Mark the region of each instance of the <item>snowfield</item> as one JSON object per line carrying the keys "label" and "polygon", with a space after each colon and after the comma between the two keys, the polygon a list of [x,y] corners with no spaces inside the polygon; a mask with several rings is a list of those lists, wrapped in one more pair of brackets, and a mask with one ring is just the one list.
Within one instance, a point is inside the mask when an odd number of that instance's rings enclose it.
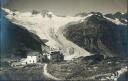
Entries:
{"label": "snowfield", "polygon": [[[22,26],[30,32],[31,32],[35,34],[39,37],[41,38],[39,39],[46,39],[49,41],[45,44],[51,47],[52,48],[56,49],[60,49],[64,52],[65,58],[65,60],[70,60],[74,58],[76,58],[82,56],[87,56],[91,55],[90,53],[82,48],[79,47],[79,46],[68,40],[64,37],[62,32],[61,29],[67,24],[71,22],[82,22],[86,17],[83,18],[84,17],[69,17],[71,16],[64,17],[60,17],[55,15],[51,12],[48,12],[48,15],[50,15],[53,17],[47,17],[49,16],[43,17],[41,13],[37,14],[33,14],[30,12],[25,12],[23,13],[19,12],[15,12],[15,13],[7,9],[4,9],[5,12],[9,14],[6,16],[12,23]],[[73,50],[73,51],[71,54],[70,51]],[[87,17],[89,16],[90,16],[92,15],[88,15]]]}

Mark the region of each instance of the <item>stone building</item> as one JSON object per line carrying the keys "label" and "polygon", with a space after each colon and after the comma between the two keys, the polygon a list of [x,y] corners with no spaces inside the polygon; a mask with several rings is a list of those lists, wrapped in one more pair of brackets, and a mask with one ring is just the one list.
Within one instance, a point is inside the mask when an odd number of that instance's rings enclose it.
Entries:
{"label": "stone building", "polygon": [[64,55],[59,51],[55,51],[51,52],[51,53],[49,57],[49,60],[53,62],[59,62],[64,60]]}

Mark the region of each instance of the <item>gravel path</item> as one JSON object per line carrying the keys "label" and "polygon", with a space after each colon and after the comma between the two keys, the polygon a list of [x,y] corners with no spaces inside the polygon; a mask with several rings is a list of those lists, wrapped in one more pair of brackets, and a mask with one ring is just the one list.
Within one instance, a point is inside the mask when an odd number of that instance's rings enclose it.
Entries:
{"label": "gravel path", "polygon": [[43,72],[45,76],[51,79],[56,80],[60,80],[60,79],[53,76],[49,73],[48,74],[47,68],[47,64],[45,64],[44,67]]}

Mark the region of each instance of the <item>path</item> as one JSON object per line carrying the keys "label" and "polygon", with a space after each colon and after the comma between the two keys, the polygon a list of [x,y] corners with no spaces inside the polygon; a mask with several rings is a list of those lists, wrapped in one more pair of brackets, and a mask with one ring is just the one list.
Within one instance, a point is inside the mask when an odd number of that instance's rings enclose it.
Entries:
{"label": "path", "polygon": [[56,80],[61,80],[53,76],[49,73],[48,74],[47,67],[48,64],[45,64],[44,66],[43,73],[45,76],[51,79]]}

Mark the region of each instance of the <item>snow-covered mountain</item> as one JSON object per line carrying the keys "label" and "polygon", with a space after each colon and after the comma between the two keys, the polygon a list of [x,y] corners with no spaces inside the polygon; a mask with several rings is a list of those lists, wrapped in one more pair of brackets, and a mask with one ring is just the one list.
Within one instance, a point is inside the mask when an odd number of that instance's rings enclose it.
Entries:
{"label": "snow-covered mountain", "polygon": [[[64,51],[66,57],[64,58],[67,59],[71,59],[77,57],[83,56],[87,56],[91,54],[90,53],[82,48],[81,48],[72,42],[66,39],[63,35],[60,29],[65,25],[69,23],[70,22],[74,22],[79,21],[84,18],[78,17],[59,17],[55,15],[51,12],[49,12],[45,13],[45,15],[41,13],[37,14],[33,14],[30,12],[21,13],[19,12],[13,12],[7,9],[3,9],[6,10],[4,11],[8,13],[7,18],[12,22],[15,24],[20,25],[22,26],[30,32],[31,32],[37,35],[41,40],[46,39],[49,41],[45,43],[47,44],[46,45],[52,48],[57,49],[62,49],[62,51]],[[70,53],[71,52],[73,53]]]}
{"label": "snow-covered mountain", "polygon": [[74,16],[80,17],[84,17],[88,15],[89,14],[97,15],[104,16],[104,18],[105,18],[112,22],[116,24],[117,24],[121,25],[119,24],[127,25],[128,21],[128,13],[123,13],[117,12],[113,14],[103,14],[99,12],[92,12],[88,13],[82,12],[83,13],[79,13]]}
{"label": "snow-covered mountain", "polygon": [[[57,16],[53,13],[49,11],[45,10],[41,12],[37,13],[36,11],[30,12],[26,12],[22,13],[17,11],[14,12],[9,10],[10,9],[2,9],[7,13],[6,17],[14,24],[19,25],[19,27],[25,29],[29,32],[34,34],[39,37],[40,40],[48,40],[45,44],[51,48],[55,48],[54,49],[63,51],[65,56],[65,59],[70,60],[70,59],[79,57],[84,56],[86,56],[93,55],[89,47],[87,52],[86,48],[82,47],[78,44],[72,40],[68,39],[68,37],[64,36],[65,31],[64,30],[70,26],[73,26],[73,28],[77,29],[77,24],[82,24],[78,27],[86,26],[86,25],[82,23],[85,23],[91,25],[89,22],[98,22],[94,19],[93,19],[95,15],[100,21],[104,20],[103,21],[111,22],[111,24],[109,25],[106,26],[111,26],[112,23],[113,25],[121,25],[126,26],[126,23],[123,23],[112,18],[104,16],[100,13],[94,13],[96,12],[89,13],[85,16],[73,16],[75,17],[69,16],[64,17],[60,16]],[[101,24],[97,23],[93,23],[91,24],[94,25],[96,24],[96,26],[98,25],[98,26],[102,24],[102,25],[106,25],[101,22]],[[72,31],[71,34],[78,32],[78,33],[82,31]],[[81,36],[77,34],[79,36],[77,42],[80,38],[81,40]],[[92,31],[94,31],[89,28],[89,30],[87,32]],[[93,43],[88,43],[91,45],[93,45]],[[75,39],[75,36],[71,38]],[[94,27],[97,29],[98,27]],[[89,32],[92,33],[94,32]],[[103,42],[105,41],[100,41]],[[84,33],[86,34],[86,32]]]}

